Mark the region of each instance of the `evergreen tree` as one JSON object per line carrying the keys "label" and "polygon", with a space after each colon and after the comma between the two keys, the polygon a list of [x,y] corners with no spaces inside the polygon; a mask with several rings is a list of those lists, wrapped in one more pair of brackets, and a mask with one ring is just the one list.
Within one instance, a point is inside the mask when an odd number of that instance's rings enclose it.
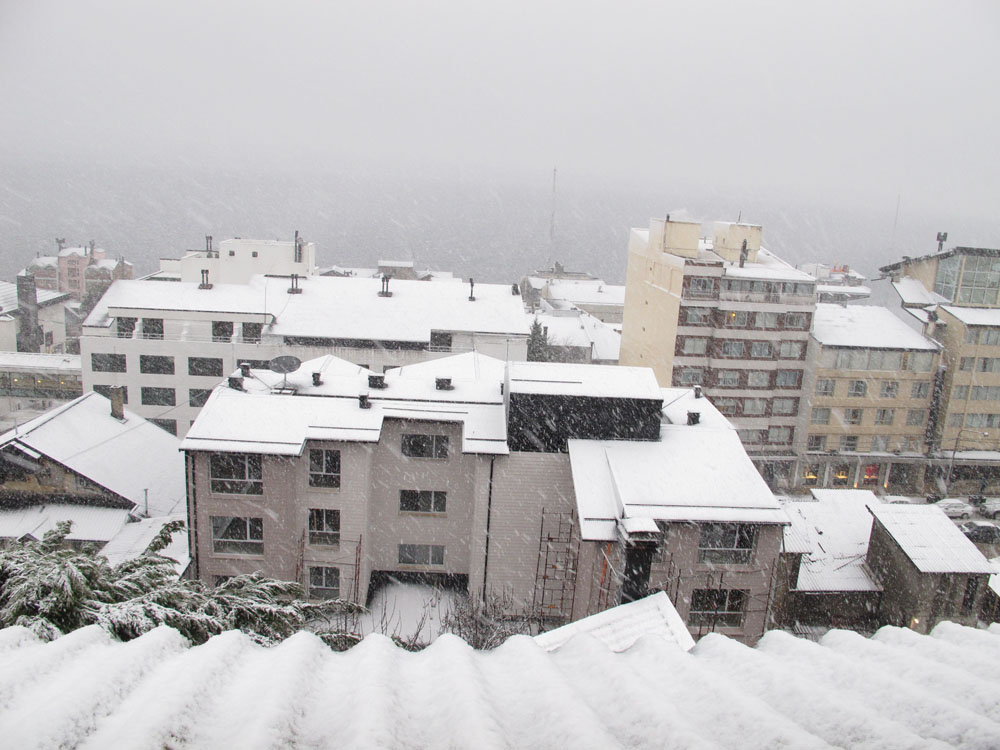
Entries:
{"label": "evergreen tree", "polygon": [[527,357],[528,361],[549,361],[549,357],[548,342],[546,329],[542,326],[538,318],[535,318],[530,329],[527,347]]}

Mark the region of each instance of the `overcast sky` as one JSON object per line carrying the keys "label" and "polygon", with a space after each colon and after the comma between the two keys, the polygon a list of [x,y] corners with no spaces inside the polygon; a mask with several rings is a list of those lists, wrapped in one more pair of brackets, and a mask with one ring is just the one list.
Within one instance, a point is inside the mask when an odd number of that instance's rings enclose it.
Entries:
{"label": "overcast sky", "polygon": [[907,201],[994,213],[1000,189],[996,141],[1000,109],[1000,3],[955,1],[717,2],[702,0],[529,2],[272,0],[0,0],[0,158],[65,158],[122,163],[336,166],[397,165],[404,169],[551,170],[638,181],[663,179],[745,189],[754,185],[859,197],[903,194]]}

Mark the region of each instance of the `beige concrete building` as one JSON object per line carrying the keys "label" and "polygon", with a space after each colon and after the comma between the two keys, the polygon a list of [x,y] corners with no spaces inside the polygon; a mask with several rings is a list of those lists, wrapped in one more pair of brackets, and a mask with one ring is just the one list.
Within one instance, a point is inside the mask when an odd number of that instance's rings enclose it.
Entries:
{"label": "beige concrete building", "polygon": [[804,375],[816,290],[815,280],[761,247],[761,227],[747,224],[716,223],[712,239],[700,238],[700,224],[668,219],[651,221],[650,229],[632,229],[629,242],[629,258],[621,356],[622,364],[651,366],[662,385],[702,386],[722,413],[731,419],[752,458],[772,486],[791,486],[795,456],[805,444],[798,417],[805,404]]}
{"label": "beige concrete building", "polygon": [[750,642],[761,635],[768,620],[774,567],[786,517],[747,457],[731,424],[691,389],[660,389],[646,368],[501,361],[470,353],[391,369],[382,376],[330,356],[312,361],[286,378],[267,371],[246,370],[215,390],[181,446],[187,455],[190,526],[195,575],[208,583],[253,570],[303,583],[313,597],[340,596],[364,603],[385,579],[422,580],[471,593],[507,592],[518,607],[550,623],[570,621],[659,589],[667,591],[695,636],[716,630]]}
{"label": "beige concrete building", "polygon": [[809,409],[803,415],[806,443],[797,483],[803,486],[858,488],[904,492],[923,491],[926,455],[939,416],[935,385],[938,375],[940,345],[915,331],[884,307],[817,304],[811,336],[814,355],[808,362]]}

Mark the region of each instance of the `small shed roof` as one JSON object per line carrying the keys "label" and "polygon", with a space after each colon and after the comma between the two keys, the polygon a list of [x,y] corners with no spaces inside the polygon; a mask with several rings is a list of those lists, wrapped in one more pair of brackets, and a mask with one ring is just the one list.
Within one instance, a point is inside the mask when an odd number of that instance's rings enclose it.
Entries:
{"label": "small shed roof", "polygon": [[870,512],[922,573],[975,573],[992,574],[995,569],[976,547],[939,508],[933,505],[919,505],[885,504],[869,506]]}
{"label": "small shed roof", "polygon": [[72,521],[70,532],[66,538],[71,541],[107,542],[113,538],[128,522],[131,511],[124,509],[72,504],[49,503],[12,509],[0,509],[0,538],[19,539],[27,535],[40,541],[46,532],[53,531],[60,522]]}

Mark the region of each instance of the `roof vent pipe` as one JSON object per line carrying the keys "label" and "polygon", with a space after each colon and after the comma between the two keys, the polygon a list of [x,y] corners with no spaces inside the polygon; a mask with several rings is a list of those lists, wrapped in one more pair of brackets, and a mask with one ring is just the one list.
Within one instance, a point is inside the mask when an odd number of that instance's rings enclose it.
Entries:
{"label": "roof vent pipe", "polygon": [[475,301],[474,290],[474,279],[470,277],[469,281],[470,285],[470,290],[469,301]]}
{"label": "roof vent pipe", "polygon": [[302,293],[302,288],[298,285],[299,278],[298,274],[293,273],[291,276],[291,287],[287,290],[289,294],[298,294]]}
{"label": "roof vent pipe", "polygon": [[435,378],[435,385],[437,390],[453,390],[452,379],[450,378],[445,378]]}
{"label": "roof vent pipe", "polygon": [[111,416],[120,421],[124,421],[124,408],[125,386],[112,386],[109,390],[111,405]]}
{"label": "roof vent pipe", "polygon": [[687,425],[698,425],[700,422],[700,412],[688,411],[687,414]]}
{"label": "roof vent pipe", "polygon": [[369,388],[376,389],[386,389],[385,377],[384,374],[370,374],[368,377],[368,382]]}
{"label": "roof vent pipe", "polygon": [[390,297],[393,295],[389,290],[389,275],[383,274],[381,278],[381,288],[377,295],[384,297]]}
{"label": "roof vent pipe", "polygon": [[211,289],[213,285],[209,281],[209,269],[201,269],[201,282],[198,288],[201,289]]}
{"label": "roof vent pipe", "polygon": [[312,382],[313,386],[319,386],[322,384],[321,373],[319,372],[312,372]]}
{"label": "roof vent pipe", "polygon": [[745,238],[742,242],[742,245],[739,258],[739,267],[743,269],[748,256],[747,240]]}
{"label": "roof vent pipe", "polygon": [[694,388],[694,397],[698,399],[702,398],[702,387],[699,385],[695,385]]}
{"label": "roof vent pipe", "polygon": [[240,391],[244,390],[243,385],[243,377],[239,376],[230,376],[228,379],[228,384],[229,388]]}
{"label": "roof vent pipe", "polygon": [[359,406],[362,409],[371,409],[371,404],[368,395],[364,394],[361,394],[358,396]]}
{"label": "roof vent pipe", "polygon": [[251,367],[249,362],[240,362],[239,367],[242,377],[250,377],[250,371]]}
{"label": "roof vent pipe", "polygon": [[213,237],[210,235],[206,235],[206,252],[210,255],[213,249]]}

